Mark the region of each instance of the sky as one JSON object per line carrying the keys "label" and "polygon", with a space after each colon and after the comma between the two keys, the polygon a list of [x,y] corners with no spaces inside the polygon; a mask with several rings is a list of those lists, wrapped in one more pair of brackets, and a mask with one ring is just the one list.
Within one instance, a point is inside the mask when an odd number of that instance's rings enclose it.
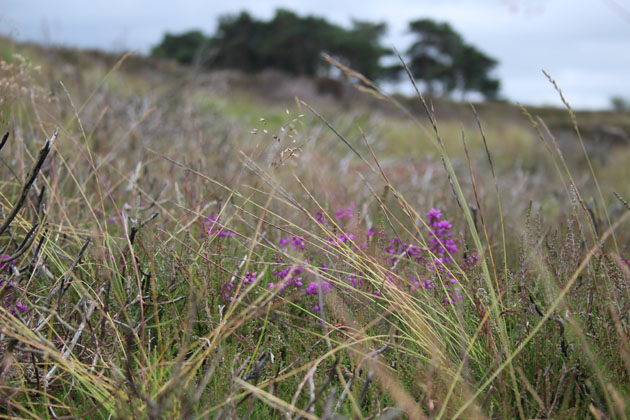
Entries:
{"label": "sky", "polygon": [[214,33],[218,16],[246,10],[256,17],[266,19],[272,17],[276,8],[288,8],[298,13],[322,16],[335,23],[349,25],[352,19],[385,21],[390,29],[383,43],[404,52],[414,38],[406,31],[408,21],[426,17],[449,22],[467,41],[499,61],[495,74],[502,82],[501,96],[528,105],[561,105],[558,95],[543,73],[543,68],[555,79],[573,108],[598,109],[610,107],[610,97],[620,96],[630,100],[630,0],[353,0],[293,0],[275,1],[253,0],[109,0],[101,2],[85,0],[0,0],[0,33],[22,40],[78,47],[98,48],[118,52],[134,49],[147,54],[151,46],[159,43],[164,32],[176,33],[198,28],[209,35]]}

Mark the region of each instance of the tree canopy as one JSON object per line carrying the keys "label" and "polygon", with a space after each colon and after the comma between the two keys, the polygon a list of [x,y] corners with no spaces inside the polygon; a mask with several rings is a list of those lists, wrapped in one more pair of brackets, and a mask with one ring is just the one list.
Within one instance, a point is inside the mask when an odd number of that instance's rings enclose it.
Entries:
{"label": "tree canopy", "polygon": [[409,22],[409,30],[417,38],[407,51],[409,66],[415,76],[424,81],[428,94],[435,94],[438,89],[444,94],[449,94],[455,91],[460,91],[464,96],[467,92],[476,91],[488,98],[495,98],[498,94],[500,83],[498,79],[491,78],[490,73],[496,66],[498,62],[466,42],[448,23],[439,23],[427,18]]}
{"label": "tree canopy", "polygon": [[184,64],[191,64],[197,59],[203,57],[203,48],[208,44],[208,40],[204,34],[198,30],[193,30],[177,35],[166,33],[161,43],[152,49],[151,54],[158,57],[170,58]]}
{"label": "tree canopy", "polygon": [[[290,10],[278,9],[273,17],[267,21],[254,18],[247,12],[219,17],[216,33],[210,37],[197,30],[175,35],[167,33],[160,44],[152,48],[152,55],[174,59],[185,64],[197,63],[214,69],[237,69],[252,73],[268,69],[277,69],[293,75],[328,76],[331,68],[321,57],[321,53],[326,53],[370,79],[399,79],[402,74],[400,66],[388,67],[383,64],[383,58],[392,55],[392,49],[382,46],[382,40],[387,31],[386,23],[354,20],[349,28],[332,23],[321,17],[298,15]],[[498,62],[467,42],[449,24],[428,19],[419,19],[409,23],[409,30],[416,38],[406,53],[406,59],[415,77],[421,81],[429,95],[477,92],[488,98],[497,97],[500,85],[499,80],[489,76]]]}
{"label": "tree canopy", "polygon": [[265,21],[255,19],[245,12],[235,16],[225,16],[220,18],[217,32],[210,40],[209,65],[216,68],[235,68],[249,72],[254,72],[271,68],[278,69],[291,74],[314,76],[327,73],[328,67],[321,59],[321,52],[327,53],[369,77],[378,78],[381,70],[380,59],[392,52],[382,47],[380,41],[386,30],[385,23],[355,22],[350,30],[329,22],[323,18],[312,16],[300,16],[286,9],[279,9],[271,20]]}

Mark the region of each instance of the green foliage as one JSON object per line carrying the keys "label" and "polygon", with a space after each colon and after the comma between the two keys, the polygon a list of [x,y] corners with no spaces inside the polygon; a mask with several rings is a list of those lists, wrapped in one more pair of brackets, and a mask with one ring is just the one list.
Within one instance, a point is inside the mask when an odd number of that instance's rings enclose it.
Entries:
{"label": "green foliage", "polygon": [[[213,36],[207,37],[199,31],[191,31],[178,35],[166,34],[160,44],[153,48],[151,55],[172,58],[184,64],[200,62],[212,69],[236,69],[249,73],[254,73],[269,69],[276,69],[294,75],[327,76],[331,67],[321,59],[321,54],[326,53],[341,63],[361,73],[371,80],[398,80],[402,74],[402,65],[383,66],[382,58],[392,55],[392,50],[382,46],[382,39],[388,29],[385,23],[354,20],[350,28],[345,28],[315,16],[300,16],[292,11],[279,8],[272,19],[266,21],[255,18],[245,11],[235,15],[226,15],[219,18],[218,28]],[[500,86],[499,80],[489,77],[498,62],[467,42],[447,23],[442,23],[429,19],[419,19],[409,23],[409,29],[417,38],[407,51],[409,64],[415,76],[423,82],[429,95],[448,94],[458,90],[464,96],[469,92],[477,92],[488,98],[496,99]]]}
{"label": "green foliage", "polygon": [[301,74],[313,76],[320,72],[322,61],[319,55],[330,48],[331,41],[342,29],[321,18],[309,16],[302,18],[287,10],[278,10],[274,18],[269,22],[263,24],[266,31],[261,42],[262,46],[260,52],[263,57],[263,68],[277,68],[292,74]]}
{"label": "green foliage", "polygon": [[381,46],[380,41],[387,31],[387,27],[385,23],[374,23],[366,21],[354,20],[352,29],[348,31],[339,31],[340,40],[332,43],[332,47],[331,55],[336,56],[342,63],[363,74],[369,79],[376,80],[382,79],[387,76],[387,69],[381,65],[381,58],[392,54],[392,50]]}
{"label": "green foliage", "polygon": [[183,64],[191,64],[202,60],[209,40],[198,30],[193,30],[177,35],[166,33],[161,43],[153,48],[151,52],[152,55],[158,57],[171,58]]}
{"label": "green foliage", "polygon": [[475,91],[488,98],[497,98],[500,85],[499,80],[491,78],[489,74],[499,62],[488,56],[473,46],[466,43],[462,37],[447,23],[441,23],[428,19],[421,19],[409,23],[409,31],[418,37],[407,51],[410,67],[415,76],[422,80],[425,84],[429,95],[437,92],[448,93],[458,90],[464,95],[468,92]]}
{"label": "green foliage", "polygon": [[260,22],[255,20],[246,12],[242,12],[238,15],[234,16],[224,16],[220,18],[218,28],[215,36],[211,38],[212,57],[208,64],[212,67],[229,68],[240,69],[249,72],[254,72],[262,69],[262,58],[260,55],[261,41],[263,36],[264,29]]}
{"label": "green foliage", "polygon": [[381,46],[380,41],[387,29],[386,24],[361,21],[354,21],[352,28],[347,29],[329,22],[324,18],[312,16],[300,16],[290,10],[278,9],[274,17],[269,21],[257,20],[245,11],[235,15],[220,16],[217,30],[213,37],[206,38],[199,30],[178,35],[166,34],[161,43],[152,50],[152,55],[171,58],[188,65],[201,56],[205,64],[210,68],[238,69],[250,73],[257,72],[267,69],[277,69],[291,74],[312,76],[325,75],[330,68],[321,58],[321,53],[325,52],[347,65],[373,79],[379,79],[385,75],[385,71],[381,64],[381,58],[392,53],[390,50]]}
{"label": "green foliage", "polygon": [[625,98],[621,96],[613,96],[610,100],[613,110],[617,111],[618,112],[630,112],[630,99]]}
{"label": "green foliage", "polygon": [[421,19],[409,23],[409,29],[418,38],[407,51],[409,58],[409,65],[415,76],[424,81],[429,94],[433,94],[435,90],[435,84],[441,82],[446,90],[455,85],[455,78],[452,69],[459,50],[463,44],[463,40],[452,28],[448,23],[439,23],[429,19]]}
{"label": "green foliage", "polygon": [[381,70],[380,59],[391,52],[379,46],[379,41],[386,31],[386,25],[382,23],[354,22],[353,28],[348,30],[319,17],[309,16],[302,17],[289,10],[279,9],[272,20],[266,22],[253,19],[245,11],[234,17],[227,16],[220,19],[218,31],[212,39],[213,55],[210,63],[211,67],[228,68],[235,68],[249,72],[255,72],[273,67],[291,74],[314,76],[326,73],[327,68],[321,58],[321,53],[325,52],[337,58],[346,64],[372,78],[379,78]]}

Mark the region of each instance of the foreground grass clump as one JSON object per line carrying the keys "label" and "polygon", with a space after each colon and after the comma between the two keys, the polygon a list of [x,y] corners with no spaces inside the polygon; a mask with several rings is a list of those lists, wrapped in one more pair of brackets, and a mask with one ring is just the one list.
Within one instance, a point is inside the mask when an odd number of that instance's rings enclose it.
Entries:
{"label": "foreground grass clump", "polygon": [[[222,103],[222,109],[235,110],[244,103],[226,104],[192,80],[186,83],[159,70],[141,77],[120,63],[106,69],[51,65],[42,55],[40,70],[19,57],[7,57],[2,69],[1,113],[6,132],[1,143],[0,312],[0,414],[12,418],[486,418],[625,418],[630,412],[628,330],[630,262],[629,186],[596,181],[603,170],[611,181],[623,174],[573,151],[567,154],[542,119],[525,112],[532,129],[501,119],[488,126],[470,109],[473,124],[443,123],[426,107],[424,117],[411,113],[390,144],[387,131],[401,118],[367,109],[339,114],[333,103],[286,102],[285,120],[281,122],[278,102],[241,124],[233,110],[228,113],[201,104]],[[521,145],[536,145],[518,166],[513,165]],[[266,99],[255,97],[246,108],[251,114],[253,105]],[[581,150],[581,139],[577,135],[572,149]]]}

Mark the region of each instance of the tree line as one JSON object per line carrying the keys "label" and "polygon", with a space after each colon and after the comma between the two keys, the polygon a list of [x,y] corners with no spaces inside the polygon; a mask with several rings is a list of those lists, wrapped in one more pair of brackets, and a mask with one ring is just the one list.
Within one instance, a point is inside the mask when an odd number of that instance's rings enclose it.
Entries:
{"label": "tree line", "polygon": [[[160,43],[151,49],[152,56],[174,59],[183,64],[194,64],[213,69],[236,69],[251,73],[269,69],[276,69],[293,75],[320,76],[329,76],[331,71],[330,65],[320,57],[323,52],[375,81],[384,80],[395,81],[404,76],[402,65],[383,65],[386,58],[394,55],[394,51],[382,45],[382,40],[388,28],[385,23],[353,20],[350,27],[343,27],[316,16],[300,16],[290,10],[278,9],[274,17],[266,21],[255,18],[245,11],[235,15],[226,15],[219,18],[217,31],[209,37],[197,29],[178,34],[166,33]],[[421,81],[428,95],[450,95],[457,92],[465,96],[469,92],[477,92],[488,98],[497,98],[501,83],[491,74],[498,62],[467,42],[447,23],[424,18],[409,22],[408,29],[414,37],[414,42],[405,52],[404,57],[417,80]]]}

